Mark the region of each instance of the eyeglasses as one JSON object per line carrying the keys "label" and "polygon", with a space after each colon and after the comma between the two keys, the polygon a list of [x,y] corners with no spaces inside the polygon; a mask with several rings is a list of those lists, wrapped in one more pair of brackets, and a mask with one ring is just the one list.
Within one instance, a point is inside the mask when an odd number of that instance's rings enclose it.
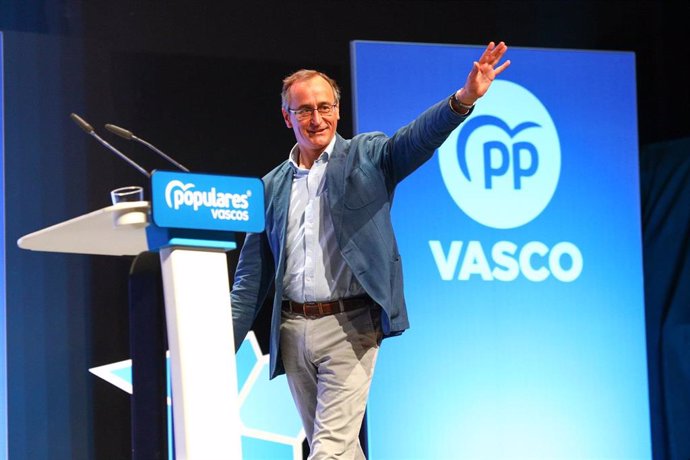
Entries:
{"label": "eyeglasses", "polygon": [[298,109],[287,109],[290,113],[294,114],[297,119],[301,121],[308,119],[311,119],[315,111],[318,111],[320,115],[325,116],[331,115],[334,111],[338,104],[337,103],[329,104],[324,103],[315,108],[311,107],[306,107]]}

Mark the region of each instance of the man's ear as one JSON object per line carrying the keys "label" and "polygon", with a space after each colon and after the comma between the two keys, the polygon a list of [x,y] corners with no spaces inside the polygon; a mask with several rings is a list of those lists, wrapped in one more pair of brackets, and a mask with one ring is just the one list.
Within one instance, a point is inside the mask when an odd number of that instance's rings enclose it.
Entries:
{"label": "man's ear", "polygon": [[287,127],[289,128],[293,128],[291,120],[290,122],[289,112],[283,108],[281,109],[283,117],[283,118]]}

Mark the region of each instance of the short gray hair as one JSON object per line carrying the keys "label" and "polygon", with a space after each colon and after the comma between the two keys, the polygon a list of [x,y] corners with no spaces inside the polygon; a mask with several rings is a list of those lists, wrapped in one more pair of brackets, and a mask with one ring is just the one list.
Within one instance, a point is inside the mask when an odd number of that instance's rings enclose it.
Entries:
{"label": "short gray hair", "polygon": [[332,89],[334,94],[336,104],[339,104],[340,98],[340,90],[336,82],[330,77],[320,71],[308,69],[301,69],[283,78],[283,85],[281,94],[282,106],[286,111],[289,107],[289,90],[292,85],[298,82],[309,80],[317,76],[321,77],[328,82]]}

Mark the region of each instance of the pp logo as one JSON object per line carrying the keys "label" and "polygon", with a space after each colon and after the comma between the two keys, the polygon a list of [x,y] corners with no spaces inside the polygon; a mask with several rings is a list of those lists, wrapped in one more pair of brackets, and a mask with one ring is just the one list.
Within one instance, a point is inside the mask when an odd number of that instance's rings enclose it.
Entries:
{"label": "pp logo", "polygon": [[530,92],[520,85],[503,80],[494,81],[490,90],[482,99],[471,116],[453,132],[439,150],[439,162],[444,183],[454,201],[469,217],[486,226],[501,229],[515,228],[529,223],[545,209],[555,192],[560,174],[561,158],[559,138],[554,124],[544,105]]}
{"label": "pp logo", "polygon": [[178,180],[171,180],[167,185],[165,189],[165,195],[166,203],[169,208],[173,209],[173,195],[175,195],[175,199],[174,208],[175,210],[179,209],[184,197],[184,192],[191,188],[195,188],[195,185],[191,183],[185,184]]}

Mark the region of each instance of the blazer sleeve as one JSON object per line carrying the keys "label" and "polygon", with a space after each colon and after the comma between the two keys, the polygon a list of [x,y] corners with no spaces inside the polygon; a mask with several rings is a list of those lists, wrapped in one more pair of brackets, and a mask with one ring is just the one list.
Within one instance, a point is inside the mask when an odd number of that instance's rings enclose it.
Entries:
{"label": "blazer sleeve", "polygon": [[471,113],[460,115],[451,109],[447,98],[428,108],[412,122],[396,131],[381,147],[378,160],[380,168],[384,171],[385,177],[390,181],[389,188],[393,187],[431,158],[437,148],[445,141],[452,131],[464,121]]}
{"label": "blazer sleeve", "polygon": [[247,234],[239,258],[232,290],[230,294],[233,322],[235,349],[239,348],[252,325],[273,283],[274,277],[274,263],[265,232]]}

